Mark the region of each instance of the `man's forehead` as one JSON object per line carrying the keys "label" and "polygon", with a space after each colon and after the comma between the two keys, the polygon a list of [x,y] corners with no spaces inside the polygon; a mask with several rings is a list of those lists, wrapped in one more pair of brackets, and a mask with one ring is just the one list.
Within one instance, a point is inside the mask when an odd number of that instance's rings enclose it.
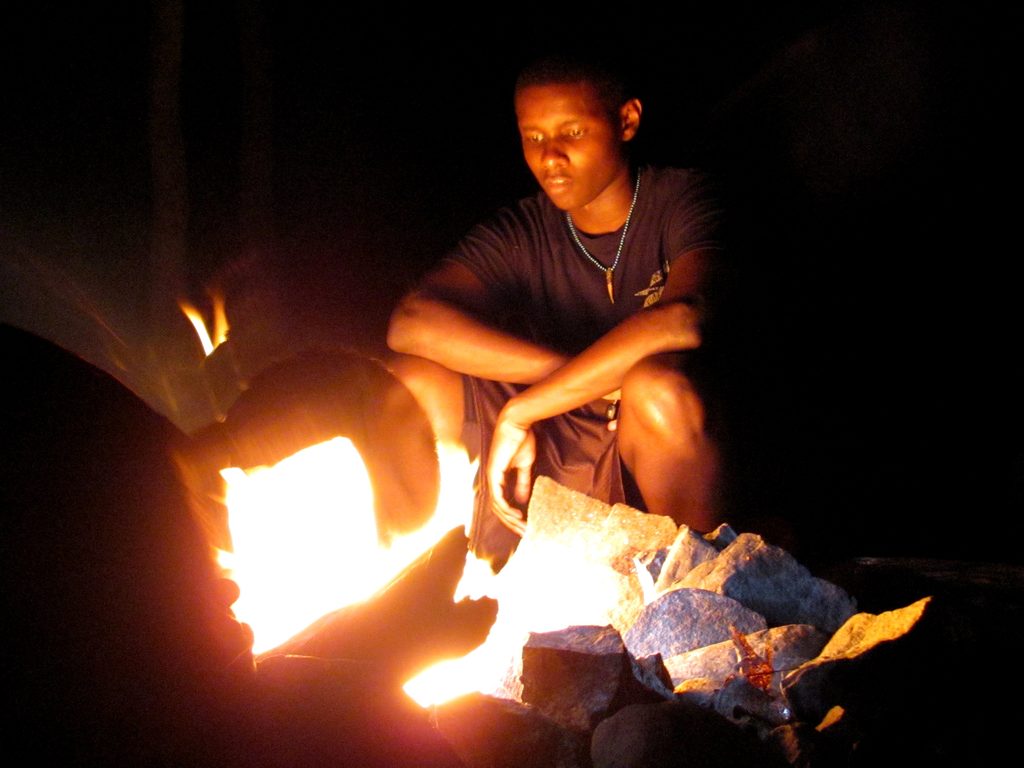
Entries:
{"label": "man's forehead", "polygon": [[608,116],[598,96],[596,88],[585,80],[574,83],[556,83],[526,86],[516,94],[515,107],[517,118],[520,124],[532,123],[536,121],[569,120],[580,118],[604,118]]}

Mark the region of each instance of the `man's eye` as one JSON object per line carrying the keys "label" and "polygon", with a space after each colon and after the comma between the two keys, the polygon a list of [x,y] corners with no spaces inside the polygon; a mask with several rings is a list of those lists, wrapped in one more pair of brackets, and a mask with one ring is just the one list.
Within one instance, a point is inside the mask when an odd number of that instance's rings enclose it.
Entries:
{"label": "man's eye", "polygon": [[585,132],[582,128],[578,127],[574,127],[567,131],[567,135],[571,138],[575,139],[579,139],[584,136]]}
{"label": "man's eye", "polygon": [[539,143],[544,140],[542,134],[527,134],[523,136],[523,141],[526,143]]}

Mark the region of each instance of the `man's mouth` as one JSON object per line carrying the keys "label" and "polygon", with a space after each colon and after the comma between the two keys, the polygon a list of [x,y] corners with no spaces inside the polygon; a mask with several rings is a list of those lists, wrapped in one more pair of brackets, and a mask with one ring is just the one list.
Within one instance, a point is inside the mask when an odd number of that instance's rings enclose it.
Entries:
{"label": "man's mouth", "polygon": [[570,177],[566,175],[553,175],[544,177],[543,186],[550,191],[560,191],[567,187],[572,181]]}

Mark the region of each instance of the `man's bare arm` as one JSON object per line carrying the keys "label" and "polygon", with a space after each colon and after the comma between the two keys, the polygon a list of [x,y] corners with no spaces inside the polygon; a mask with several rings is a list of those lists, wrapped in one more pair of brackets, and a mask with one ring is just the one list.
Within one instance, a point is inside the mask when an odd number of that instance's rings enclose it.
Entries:
{"label": "man's bare arm", "polygon": [[493,511],[508,528],[520,535],[526,530],[524,516],[507,500],[506,473],[514,469],[515,481],[513,495],[521,504],[528,498],[534,456],[532,426],[539,421],[571,410],[619,388],[627,371],[642,359],[651,355],[694,348],[700,345],[698,305],[705,279],[708,253],[696,251],[679,257],[674,263],[659,304],[632,315],[563,366],[507,402],[498,416],[486,466],[487,477],[492,491]]}
{"label": "man's bare arm", "polygon": [[420,287],[403,298],[390,318],[387,341],[392,350],[429,359],[453,371],[483,378],[530,385],[543,379],[566,362],[566,357],[552,350],[503,331],[483,319],[493,307],[487,307],[491,296],[481,281],[468,268],[450,261],[428,276]]}
{"label": "man's bare arm", "polygon": [[674,262],[660,302],[629,317],[581,353],[510,401],[501,416],[525,428],[545,418],[566,412],[618,389],[627,371],[646,356],[695,348],[701,344],[699,310],[695,305],[700,297],[707,267],[708,253],[697,250],[680,257]]}

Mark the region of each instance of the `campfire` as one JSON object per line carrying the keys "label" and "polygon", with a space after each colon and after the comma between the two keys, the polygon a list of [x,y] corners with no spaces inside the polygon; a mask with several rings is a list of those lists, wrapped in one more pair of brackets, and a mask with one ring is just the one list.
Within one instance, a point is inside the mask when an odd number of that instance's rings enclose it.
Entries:
{"label": "campfire", "polygon": [[474,470],[463,452],[434,444],[424,423],[401,421],[401,429],[413,433],[418,461],[397,468],[388,413],[409,411],[393,401],[395,383],[378,363],[346,352],[317,350],[288,361],[255,379],[223,422],[196,434],[196,456],[223,471],[222,564],[242,588],[235,613],[254,628],[257,665],[270,669],[282,657],[373,659],[394,674],[468,766],[523,765],[605,766],[660,764],[680,749],[704,756],[703,764],[845,765],[879,727],[878,702],[850,680],[873,680],[879,660],[917,646],[938,620],[929,596],[877,613],[858,613],[856,599],[839,585],[815,576],[784,550],[756,535],[724,526],[706,536],[622,504],[610,506],[541,477],[535,482],[524,540],[498,574],[466,550]]}
{"label": "campfire", "polygon": [[[842,588],[814,576],[787,553],[758,536],[723,526],[708,536],[621,504],[610,506],[541,477],[536,480],[524,540],[499,574],[467,552],[451,602],[492,598],[498,610],[485,641],[465,655],[430,666],[407,680],[404,690],[424,708],[467,765],[516,764],[517,747],[477,735],[482,722],[545,755],[542,761],[517,764],[591,765],[622,748],[621,740],[635,738],[637,727],[618,724],[638,707],[655,713],[663,705],[681,707],[689,718],[713,716],[735,728],[733,749],[797,761],[807,751],[806,718],[848,726],[851,716],[829,698],[829,672],[853,663],[877,646],[908,633],[928,609],[928,599],[880,616],[856,613],[856,601]],[[393,552],[377,545],[371,492],[363,464],[350,441],[337,438],[299,452],[270,469],[228,472],[235,575],[243,591],[236,612],[255,629],[260,664],[288,655],[348,656],[353,649],[343,637],[357,626],[347,605],[365,603],[368,608],[388,580],[416,579],[415,569],[402,571],[452,527],[465,530],[459,514],[438,514]],[[472,469],[463,455],[460,467],[449,458],[441,487],[459,484],[468,492]],[[298,559],[282,568],[293,580],[254,576],[289,548]],[[318,489],[308,501],[288,495],[299,487]],[[271,471],[283,496],[261,485]],[[375,575],[355,578],[345,568],[374,569]],[[449,509],[469,510],[468,494]],[[317,477],[331,479],[335,491],[318,486]],[[260,612],[289,622],[267,625]],[[359,468],[354,475],[339,470],[343,465]],[[260,554],[245,569],[241,559]],[[493,762],[496,749],[509,762]],[[687,729],[679,728],[680,749]],[[296,597],[310,598],[299,608]]]}
{"label": "campfire", "polygon": [[[991,727],[993,715],[1019,710],[1005,666],[1015,658],[1024,577],[1017,568],[996,565],[863,559],[823,580],[761,536],[724,527],[706,536],[623,505],[609,506],[540,477],[534,486],[525,538],[499,574],[468,556],[464,525],[473,468],[460,455],[455,502],[445,502],[450,472],[443,454],[407,420],[426,459],[401,493],[377,491],[403,476],[387,424],[403,399],[381,397],[392,380],[378,363],[335,351],[300,357],[252,382],[222,422],[187,438],[80,361],[60,359],[44,346],[9,334],[9,341],[39,364],[21,368],[18,405],[7,412],[15,449],[7,474],[10,599],[24,595],[14,638],[20,670],[11,700],[35,725],[101,751],[120,745],[169,756],[181,745],[218,758],[205,764],[254,764],[247,758],[278,750],[266,765],[295,765],[296,756],[379,755],[376,765],[399,765],[431,748],[451,766],[603,766],[680,764],[765,765],[964,764],[1001,753],[1013,731]],[[244,526],[317,528],[313,538],[346,537],[358,521],[331,535],[330,521],[308,521],[297,493],[305,478],[281,480],[287,491],[275,500],[261,475],[315,458],[343,491],[324,513],[370,519],[360,535],[372,561],[437,519],[441,533],[405,566],[396,560],[378,588],[365,575],[324,571],[306,581],[361,583],[365,598],[329,596],[292,621],[306,627],[278,629],[242,677],[222,673],[220,639],[239,638],[224,625],[220,596],[211,606],[205,543],[182,506],[185,496],[165,448],[190,449],[197,478],[243,475],[227,495],[233,521],[216,526],[223,498],[209,510],[212,537],[241,559],[254,540]],[[235,494],[270,502],[268,513],[235,508]],[[106,703],[98,742],[78,726],[96,722],[96,697]],[[49,718],[54,698],[76,714],[64,723]],[[403,739],[378,739],[375,722],[402,729]],[[325,549],[333,567],[345,542],[330,541]],[[964,671],[971,682],[969,707],[958,683]],[[260,602],[258,586],[242,584],[243,597]],[[48,471],[71,459],[61,484]],[[290,586],[291,598],[322,583]],[[288,530],[270,537],[274,547],[284,544]],[[307,562],[314,559],[307,541],[298,545]],[[435,679],[454,685],[439,693]]]}

